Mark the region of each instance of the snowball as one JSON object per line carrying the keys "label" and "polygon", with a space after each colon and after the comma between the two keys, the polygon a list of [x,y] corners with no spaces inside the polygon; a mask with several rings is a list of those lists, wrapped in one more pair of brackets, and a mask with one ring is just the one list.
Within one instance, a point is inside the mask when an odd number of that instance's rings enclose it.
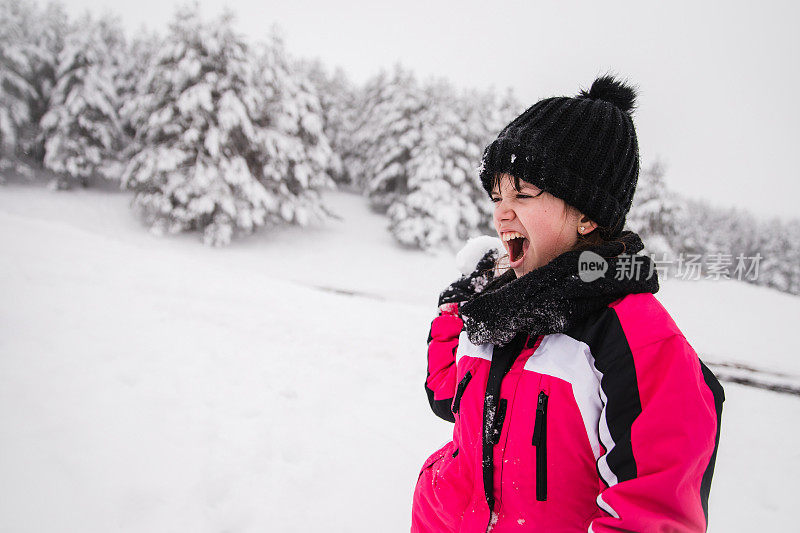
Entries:
{"label": "snowball", "polygon": [[502,242],[499,238],[486,235],[470,238],[456,256],[456,263],[458,268],[462,274],[467,275],[473,272],[478,262],[486,252],[492,249],[497,249],[500,256],[506,252]]}

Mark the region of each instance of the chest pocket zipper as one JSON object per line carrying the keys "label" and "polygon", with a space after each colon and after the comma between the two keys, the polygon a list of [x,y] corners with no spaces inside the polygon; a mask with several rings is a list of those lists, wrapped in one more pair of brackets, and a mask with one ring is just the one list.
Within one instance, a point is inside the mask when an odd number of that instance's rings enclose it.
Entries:
{"label": "chest pocket zipper", "polygon": [[548,396],[544,391],[540,391],[538,396],[532,444],[536,447],[536,497],[537,501],[546,501],[547,497],[547,456],[546,445],[547,441],[546,437],[547,415]]}
{"label": "chest pocket zipper", "polygon": [[472,377],[471,371],[468,371],[463,377],[459,383],[457,387],[456,394],[453,401],[452,412],[455,414],[459,412],[461,399],[464,393],[466,388]]}

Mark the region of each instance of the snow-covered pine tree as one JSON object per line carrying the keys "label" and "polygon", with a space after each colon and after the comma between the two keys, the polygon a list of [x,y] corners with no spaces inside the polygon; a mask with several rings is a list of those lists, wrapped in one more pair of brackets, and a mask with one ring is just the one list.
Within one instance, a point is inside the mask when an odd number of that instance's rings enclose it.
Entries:
{"label": "snow-covered pine tree", "polygon": [[[675,234],[669,245],[674,250],[673,259],[677,261],[681,254],[686,261],[691,255],[699,256],[702,269],[701,276],[709,275],[710,263],[722,264],[729,277],[757,285],[770,287],[793,294],[800,294],[800,241],[792,238],[792,230],[799,221],[774,218],[767,220],[758,218],[741,208],[729,208],[714,206],[705,201],[676,196],[674,206]],[[736,272],[740,255],[746,272]]]}
{"label": "snow-covered pine tree", "polygon": [[792,219],[785,219],[782,223],[774,225],[770,225],[772,232],[780,236],[782,240],[779,244],[783,244],[783,254],[782,269],[784,273],[785,284],[782,289],[792,294],[800,295],[800,239],[794,238],[794,231],[800,224],[800,218],[796,217]]}
{"label": "snow-covered pine tree", "polygon": [[0,0],[0,164],[3,169],[14,169],[21,130],[29,124],[28,100],[34,96],[26,78],[28,61],[23,52],[33,16],[30,3],[24,2],[15,2],[11,0]]}
{"label": "snow-covered pine tree", "polygon": [[282,59],[282,49],[266,46],[271,53],[261,53],[257,62],[253,61],[247,42],[233,30],[230,14],[208,23],[201,20],[196,5],[180,9],[170,26],[170,32],[138,89],[137,104],[148,111],[132,119],[136,132],[136,152],[123,174],[123,185],[135,192],[134,203],[155,232],[202,231],[206,245],[226,245],[235,233],[249,233],[266,223],[286,221],[303,224],[312,216],[324,213],[315,187],[330,183],[323,171],[329,151],[313,101],[302,82],[293,84],[284,63],[278,69],[267,68]]}
{"label": "snow-covered pine tree", "polygon": [[632,206],[626,220],[627,227],[641,235],[645,244],[647,253],[656,254],[657,258],[670,257],[674,255],[672,244],[678,233],[677,222],[677,214],[678,204],[673,194],[668,191],[664,178],[665,172],[665,165],[659,160],[655,160],[651,165],[641,171]]}
{"label": "snow-covered pine tree", "polygon": [[373,123],[378,120],[372,111],[386,99],[389,74],[382,70],[363,84],[354,86],[352,98],[345,114],[344,127],[345,132],[339,137],[342,142],[338,150],[342,159],[343,171],[349,178],[350,186],[366,195],[368,183],[371,178],[371,155],[377,141],[370,135],[374,130]]}
{"label": "snow-covered pine tree", "polygon": [[39,121],[49,108],[50,93],[54,84],[58,56],[63,46],[64,36],[70,26],[62,4],[50,3],[42,10],[36,3],[23,0],[0,0],[0,138],[3,148],[0,158],[6,161],[5,166],[20,167],[19,160],[26,165],[40,165],[44,156],[43,144],[44,140],[39,128]]}
{"label": "snow-covered pine tree", "polygon": [[503,128],[523,111],[524,107],[516,97],[512,89],[508,87],[500,94],[493,88],[483,91],[471,90],[464,93],[473,106],[468,113],[478,115],[475,120],[482,126],[473,133],[479,137],[480,144],[487,145],[493,141]]}
{"label": "snow-covered pine tree", "polygon": [[483,151],[487,145],[493,141],[505,125],[522,112],[524,108],[516,98],[512,90],[508,89],[500,95],[493,88],[483,91],[466,91],[463,97],[465,101],[458,110],[463,114],[463,123],[468,125],[465,131],[467,142],[476,145],[479,149],[478,159],[472,161],[474,169],[471,175],[473,186],[471,192],[474,202],[479,208],[483,225],[478,229],[483,233],[491,233],[495,232],[492,221],[494,206],[488,198],[478,178],[480,171],[479,167]]}
{"label": "snow-covered pine tree", "polygon": [[409,161],[406,165],[408,194],[395,199],[388,211],[390,222],[389,229],[398,241],[406,245],[427,249],[444,245],[456,247],[469,237],[485,231],[489,202],[479,183],[475,169],[483,149],[474,132],[482,130],[478,115],[463,112],[473,104],[457,94],[447,82],[431,82],[425,89],[427,106],[421,111],[420,122],[419,143],[411,149]]}
{"label": "snow-covered pine tree", "polygon": [[470,91],[458,94],[447,81],[434,81],[425,86],[425,106],[420,113],[420,135],[418,145],[413,148],[407,166],[407,195],[398,197],[389,208],[390,230],[401,243],[426,249],[440,246],[459,247],[468,237],[492,232],[492,206],[478,178],[478,167],[483,150],[505,124],[519,112],[519,106],[511,92],[499,98],[494,91]]}
{"label": "snow-covered pine tree", "polygon": [[135,192],[134,204],[140,211],[146,223],[157,233],[173,233],[192,230],[204,232],[205,243],[218,245],[228,243],[238,225],[247,230],[264,223],[270,198],[251,173],[246,157],[257,134],[244,103],[253,98],[252,73],[244,40],[233,32],[229,19],[208,23],[202,21],[196,5],[179,9],[170,24],[169,33],[160,52],[143,79],[136,105],[141,111],[135,141],[138,149],[123,173],[123,186]]}
{"label": "snow-covered pine tree", "polygon": [[784,226],[785,222],[775,217],[764,225],[765,233],[761,241],[759,252],[763,257],[759,265],[759,279],[764,285],[773,287],[779,290],[789,292],[791,285],[791,276],[790,271],[787,267],[787,261],[792,245],[790,241],[791,231],[786,235],[783,231],[789,228]]}
{"label": "snow-covered pine tree", "polygon": [[144,129],[147,125],[150,117],[150,112],[155,96],[147,93],[147,74],[154,68],[154,64],[163,45],[163,38],[159,34],[142,27],[137,31],[127,45],[121,60],[119,71],[116,77],[116,90],[121,104],[119,112],[123,135],[123,147],[119,157],[123,161],[128,161],[143,148],[140,143],[144,136],[137,137],[137,132]]}
{"label": "snow-covered pine tree", "polygon": [[302,67],[315,89],[320,101],[323,120],[323,130],[330,144],[333,153],[327,173],[339,187],[355,187],[354,179],[344,161],[352,156],[352,138],[353,130],[352,125],[355,121],[354,111],[357,106],[356,88],[341,68],[336,68],[333,73],[329,73],[328,69],[318,60],[303,62]]}
{"label": "snow-covered pine tree", "polygon": [[428,104],[426,95],[411,72],[397,64],[390,76],[382,72],[367,83],[365,91],[365,104],[362,122],[355,125],[355,146],[363,155],[363,162],[353,161],[353,170],[362,174],[365,192],[372,208],[379,212],[385,212],[394,202],[408,195],[408,165],[414,149],[419,146],[423,128],[423,114]]}
{"label": "snow-covered pine tree", "polygon": [[59,176],[50,185],[55,188],[64,189],[78,183],[87,187],[89,178],[96,175],[108,179],[118,179],[118,153],[121,148],[123,132],[119,116],[120,103],[116,86],[125,45],[122,29],[118,20],[110,18],[95,20],[87,14],[72,26],[60,55],[55,86],[51,94],[49,111],[41,118],[41,127],[45,140],[44,166]]}
{"label": "snow-covered pine tree", "polygon": [[31,157],[36,164],[42,165],[45,153],[44,146],[45,140],[40,127],[40,121],[50,108],[50,99],[56,80],[60,54],[63,49],[66,36],[70,29],[70,22],[61,3],[50,2],[39,13],[32,33],[33,39],[26,52],[29,62],[28,80],[34,95],[29,104],[31,127],[31,134],[27,136],[23,142],[23,149],[26,156]]}
{"label": "snow-covered pine tree", "polygon": [[[734,266],[737,262],[737,255],[742,254],[746,259],[759,256],[757,277],[754,268],[745,280],[754,284],[772,287],[782,291],[797,294],[800,269],[800,243],[794,238],[792,229],[798,221],[787,220],[776,217],[768,219],[759,219],[741,209],[723,210],[727,222],[723,234],[730,243],[728,246]],[[745,262],[751,267],[754,260],[749,259]]]}
{"label": "snow-covered pine tree", "polygon": [[259,129],[251,158],[258,168],[257,178],[276,202],[269,212],[272,221],[306,225],[312,221],[321,222],[331,214],[324,207],[319,192],[324,189],[334,189],[335,184],[326,171],[332,166],[333,153],[323,129],[323,112],[315,88],[305,74],[288,57],[281,39],[274,32],[269,41],[260,44],[256,59],[256,85],[258,98],[251,113]]}
{"label": "snow-covered pine tree", "polygon": [[397,65],[391,74],[381,73],[369,81],[360,93],[361,110],[354,107],[350,157],[344,157],[345,166],[353,176],[359,176],[373,209],[386,212],[389,218],[389,230],[400,243],[413,247],[430,248],[443,245],[458,246],[466,237],[491,231],[491,205],[478,179],[477,169],[483,149],[520,108],[510,92],[500,99],[493,91],[458,94],[446,81],[431,81],[423,87],[418,84],[412,73]]}

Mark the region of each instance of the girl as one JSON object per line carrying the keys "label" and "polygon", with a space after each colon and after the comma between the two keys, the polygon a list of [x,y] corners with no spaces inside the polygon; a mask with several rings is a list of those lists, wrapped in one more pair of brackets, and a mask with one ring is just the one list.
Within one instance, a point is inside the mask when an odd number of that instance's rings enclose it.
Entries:
{"label": "girl", "polygon": [[[623,229],[639,173],[638,143],[631,116],[636,96],[631,86],[605,75],[575,97],[553,97],[538,102],[512,121],[485,150],[479,178],[495,206],[493,223],[508,256],[499,258],[496,249],[485,253],[472,274],[457,280],[440,295],[438,316],[433,320],[428,341],[428,372],[425,386],[433,412],[454,424],[453,440],[431,455],[422,467],[413,497],[412,532],[617,532],[621,531],[700,532],[707,530],[707,504],[719,437],[723,390],[653,294],[658,290],[657,276],[637,234]],[[495,277],[501,259],[509,268]]]}

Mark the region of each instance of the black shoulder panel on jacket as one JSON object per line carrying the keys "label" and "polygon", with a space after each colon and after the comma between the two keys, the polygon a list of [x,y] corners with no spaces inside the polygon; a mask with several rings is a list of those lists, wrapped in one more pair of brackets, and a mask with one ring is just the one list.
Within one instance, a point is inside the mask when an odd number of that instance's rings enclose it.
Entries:
{"label": "black shoulder panel on jacket", "polygon": [[717,421],[717,427],[714,450],[703,476],[701,484],[701,501],[707,524],[708,522],[708,502],[720,437],[721,423],[722,405],[725,399],[724,389],[710,369],[708,369],[704,363],[700,361],[702,371],[705,383],[712,392],[714,399]]}
{"label": "black shoulder panel on jacket", "polygon": [[[588,345],[594,358],[594,365],[602,375],[601,387],[606,395],[606,420],[613,443],[613,448],[609,453],[607,459],[608,466],[620,482],[637,477],[637,467],[630,439],[630,429],[634,421],[642,411],[638,384],[632,352],[616,312],[611,308],[606,308],[590,316],[583,323],[567,332],[568,335]],[[608,480],[601,478],[608,485]],[[610,443],[604,443],[605,448]]]}

